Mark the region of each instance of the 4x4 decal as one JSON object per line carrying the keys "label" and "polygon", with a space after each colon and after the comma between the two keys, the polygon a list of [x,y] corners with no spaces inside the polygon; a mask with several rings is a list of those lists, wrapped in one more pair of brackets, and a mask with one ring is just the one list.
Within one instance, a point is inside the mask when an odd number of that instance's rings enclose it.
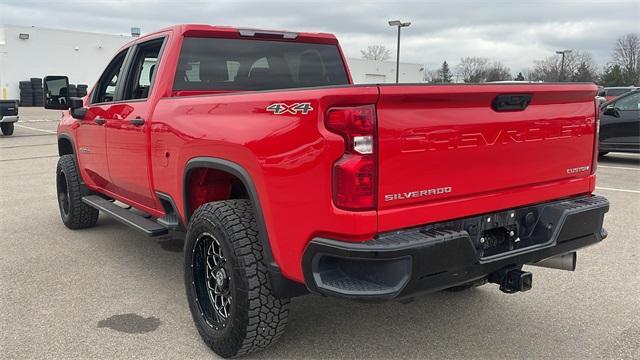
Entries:
{"label": "4x4 decal", "polygon": [[307,102],[303,103],[294,103],[289,105],[284,103],[275,103],[268,106],[266,110],[274,114],[279,115],[289,113],[294,115],[299,113],[306,114],[313,110],[311,104]]}

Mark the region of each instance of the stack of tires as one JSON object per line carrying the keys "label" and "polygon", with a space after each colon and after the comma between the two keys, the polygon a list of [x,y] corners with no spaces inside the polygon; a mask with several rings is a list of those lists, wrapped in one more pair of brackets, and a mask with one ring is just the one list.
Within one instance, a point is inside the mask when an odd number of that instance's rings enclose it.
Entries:
{"label": "stack of tires", "polygon": [[19,83],[20,97],[20,106],[24,106],[26,107],[33,106],[33,92],[32,88],[31,81],[20,81]]}
{"label": "stack of tires", "polygon": [[42,80],[41,78],[31,78],[30,81],[32,86],[33,98],[33,106],[39,107],[43,107],[44,105],[43,87]]}
{"label": "stack of tires", "polygon": [[71,97],[78,97],[78,92],[77,88],[75,84],[69,84],[68,87],[68,96]]}
{"label": "stack of tires", "polygon": [[77,88],[78,97],[83,97],[87,95],[88,85],[84,84],[79,84],[78,83]]}
{"label": "stack of tires", "polygon": [[43,88],[42,79],[40,78],[32,78],[27,81],[19,81],[20,99],[20,106],[27,107],[35,106],[42,107],[44,106]]}

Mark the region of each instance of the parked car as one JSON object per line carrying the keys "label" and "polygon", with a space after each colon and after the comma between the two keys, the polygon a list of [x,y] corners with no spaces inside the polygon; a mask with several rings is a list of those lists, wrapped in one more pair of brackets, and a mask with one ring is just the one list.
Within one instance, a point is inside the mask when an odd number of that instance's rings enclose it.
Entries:
{"label": "parked car", "polygon": [[625,87],[606,87],[599,89],[598,94],[598,96],[604,97],[607,101],[613,100],[613,99],[626,93],[633,90],[638,89],[638,87],[632,86],[629,86]]}
{"label": "parked car", "polygon": [[598,104],[598,108],[599,107],[607,101],[605,95],[604,87],[600,86],[598,86],[598,91],[596,97],[596,103]]}
{"label": "parked car", "polygon": [[12,135],[14,131],[14,123],[19,120],[18,109],[18,100],[0,100],[0,128],[3,135],[8,136]]}
{"label": "parked car", "polygon": [[495,283],[505,294],[526,291],[532,288],[532,274],[521,269],[526,264],[574,271],[577,250],[606,238],[602,220],[610,205],[604,197],[594,196],[596,143],[595,84],[354,85],[337,39],[331,34],[285,32],[183,24],[137,38],[118,51],[85,99],[67,97],[67,78],[53,75],[45,79],[46,108],[67,109],[58,126],[59,163],[55,174],[61,220],[70,230],[95,226],[100,211],[150,236],[173,233],[184,238],[184,264],[186,296],[196,328],[206,344],[223,357],[241,356],[264,348],[281,337],[289,317],[289,298],[312,292],[326,296],[369,301],[408,299],[420,293]]}
{"label": "parked car", "polygon": [[613,151],[620,152],[631,152],[636,153],[640,152],[640,89],[638,89],[624,94],[602,105],[600,117],[599,152],[601,156]]}

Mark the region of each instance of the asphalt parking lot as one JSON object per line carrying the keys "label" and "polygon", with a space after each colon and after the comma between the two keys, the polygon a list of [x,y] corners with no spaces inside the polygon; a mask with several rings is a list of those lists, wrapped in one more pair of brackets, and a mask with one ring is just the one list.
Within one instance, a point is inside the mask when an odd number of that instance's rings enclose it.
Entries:
{"label": "asphalt parking lot", "polygon": [[[13,137],[0,137],[0,287],[0,358],[155,358],[178,358],[207,359],[216,357],[201,341],[192,323],[183,290],[181,242],[170,238],[148,238],[103,215],[95,228],[78,231],[66,230],[59,217],[55,192],[55,169],[58,156],[55,133],[57,113],[24,108]],[[407,305],[395,302],[372,305],[312,296],[292,300],[290,323],[286,334],[275,346],[252,358],[501,358],[547,358],[570,359],[599,358],[640,358],[640,156],[615,153],[602,158],[599,164],[598,194],[608,197],[612,207],[604,221],[610,236],[601,243],[579,252],[577,272],[528,267],[534,274],[534,289],[525,293],[505,296],[493,284],[461,293],[437,293],[420,297]]]}

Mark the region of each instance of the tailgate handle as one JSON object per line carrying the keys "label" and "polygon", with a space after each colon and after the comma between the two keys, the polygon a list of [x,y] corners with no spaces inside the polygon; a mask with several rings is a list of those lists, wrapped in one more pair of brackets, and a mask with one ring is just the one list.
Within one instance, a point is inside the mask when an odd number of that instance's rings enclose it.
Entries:
{"label": "tailgate handle", "polygon": [[499,112],[504,111],[521,111],[525,109],[531,101],[532,95],[528,94],[506,94],[496,96],[492,103],[492,107],[494,110]]}

